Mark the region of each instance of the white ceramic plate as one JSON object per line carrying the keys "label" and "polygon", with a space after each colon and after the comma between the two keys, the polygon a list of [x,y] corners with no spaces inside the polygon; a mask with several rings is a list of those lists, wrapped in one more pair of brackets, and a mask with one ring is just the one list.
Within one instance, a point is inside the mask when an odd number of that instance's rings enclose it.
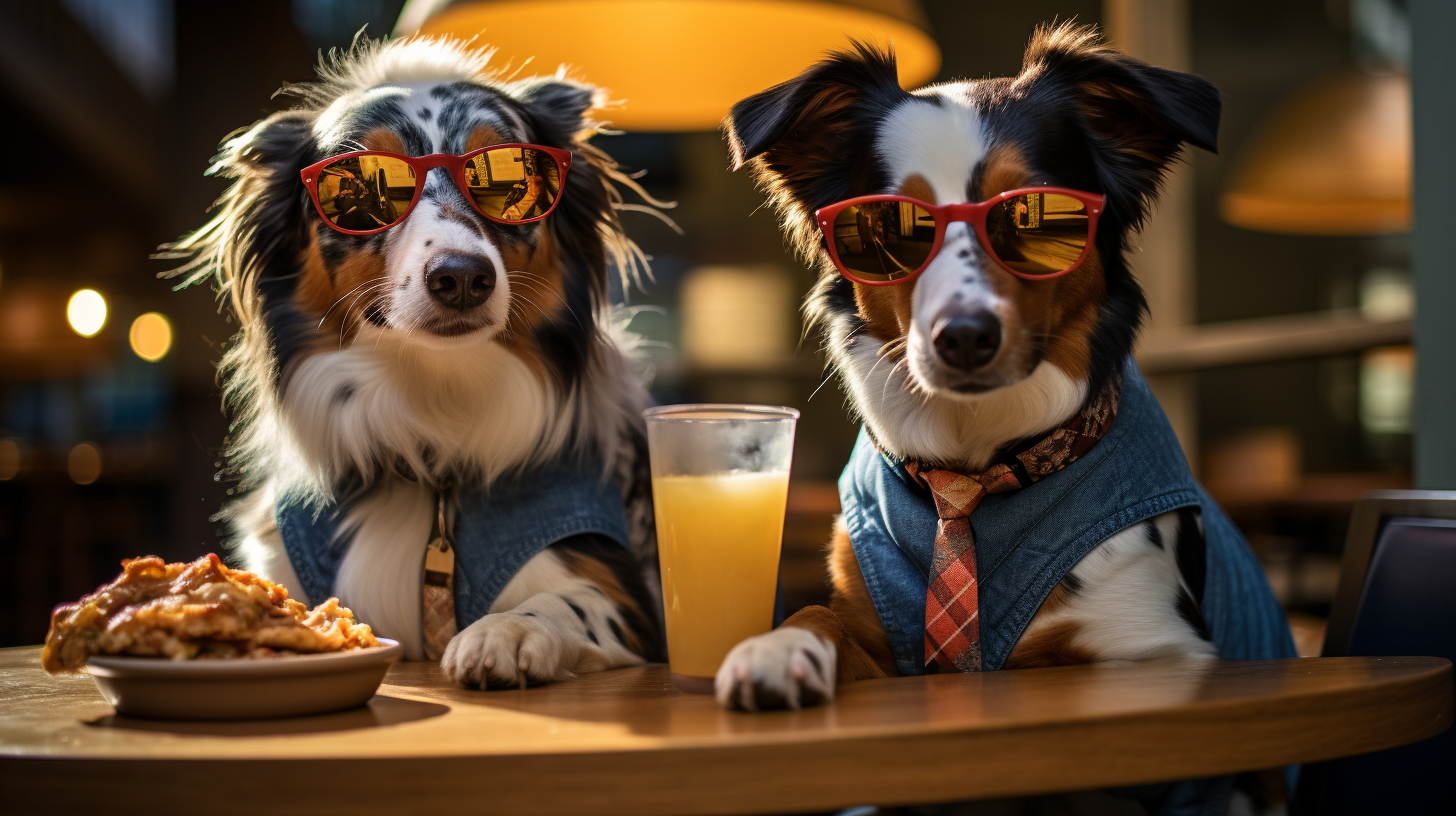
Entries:
{"label": "white ceramic plate", "polygon": [[260,659],[228,659],[181,661],[141,657],[94,656],[86,664],[102,695],[123,715],[177,719],[241,719],[291,716],[329,712],[362,705],[374,695],[390,666],[401,656],[403,649],[396,641],[379,638],[382,647],[313,655],[302,655]]}

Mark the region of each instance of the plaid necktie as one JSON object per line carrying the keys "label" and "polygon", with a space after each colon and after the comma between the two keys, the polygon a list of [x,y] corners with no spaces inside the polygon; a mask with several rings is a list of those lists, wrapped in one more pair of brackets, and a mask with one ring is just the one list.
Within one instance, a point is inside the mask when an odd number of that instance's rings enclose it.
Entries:
{"label": "plaid necktie", "polygon": [[967,473],[914,461],[902,463],[912,478],[931,493],[939,516],[925,609],[925,667],[930,671],[981,671],[981,648],[979,628],[977,568],[971,514],[987,494],[1015,491],[1063,468],[1080,458],[1108,431],[1116,414],[1120,383],[1113,383],[1076,415],[1043,438],[1016,445],[986,470],[978,473]]}

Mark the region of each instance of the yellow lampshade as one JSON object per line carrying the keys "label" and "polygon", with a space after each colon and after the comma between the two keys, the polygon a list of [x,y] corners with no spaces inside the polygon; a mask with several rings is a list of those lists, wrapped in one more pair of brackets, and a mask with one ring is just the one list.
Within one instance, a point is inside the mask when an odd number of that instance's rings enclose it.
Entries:
{"label": "yellow lampshade", "polygon": [[1377,235],[1410,231],[1412,146],[1409,78],[1400,74],[1373,75],[1353,72],[1332,77],[1297,95],[1275,113],[1241,156],[1231,182],[1220,200],[1221,215],[1230,224],[1260,231],[1310,235]]}
{"label": "yellow lampshade", "polygon": [[603,88],[621,105],[598,114],[616,128],[635,131],[690,131],[716,128],[733,103],[795,75],[833,49],[843,49],[853,37],[896,49],[901,83],[910,88],[934,77],[942,55],[928,32],[923,12],[914,0],[542,0],[410,0],[401,14],[396,34],[448,35],[497,48],[496,64],[518,66],[531,59],[522,75],[551,74],[564,63],[584,80]]}

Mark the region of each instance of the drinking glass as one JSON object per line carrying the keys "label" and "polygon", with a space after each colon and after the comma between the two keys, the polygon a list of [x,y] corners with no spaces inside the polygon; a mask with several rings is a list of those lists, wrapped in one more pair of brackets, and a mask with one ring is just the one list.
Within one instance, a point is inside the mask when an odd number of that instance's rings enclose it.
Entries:
{"label": "drinking glass", "polygon": [[656,522],[670,666],[674,685],[682,691],[711,694],[713,679],[727,653],[745,638],[771,631],[797,410],[774,406],[698,404],[657,407],[646,411]]}

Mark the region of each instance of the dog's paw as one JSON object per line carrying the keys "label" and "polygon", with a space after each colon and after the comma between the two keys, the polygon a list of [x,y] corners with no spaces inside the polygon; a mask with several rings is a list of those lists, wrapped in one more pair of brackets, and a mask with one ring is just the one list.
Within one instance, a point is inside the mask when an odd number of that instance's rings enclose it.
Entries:
{"label": "dog's paw", "polygon": [[715,679],[715,692],[718,702],[726,708],[756,711],[783,708],[800,709],[834,697],[836,672],[836,650],[807,629],[789,626],[743,641],[729,653]]}
{"label": "dog's paw", "polygon": [[551,622],[531,613],[508,612],[487,615],[457,634],[449,643],[441,660],[441,666],[448,678],[463,686],[490,689],[523,687],[528,684],[551,682],[573,678],[579,647],[575,640]]}

